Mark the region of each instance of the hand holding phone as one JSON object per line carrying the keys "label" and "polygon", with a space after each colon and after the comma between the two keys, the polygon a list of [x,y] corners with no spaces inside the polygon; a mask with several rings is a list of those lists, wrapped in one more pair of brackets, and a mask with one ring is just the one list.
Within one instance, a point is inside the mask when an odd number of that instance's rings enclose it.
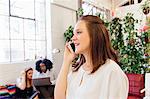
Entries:
{"label": "hand holding phone", "polygon": [[74,51],[75,51],[75,44],[74,43],[70,41],[71,42],[67,42],[65,47],[64,54],[64,59],[66,63],[68,60],[69,64],[72,62],[72,59],[73,61],[76,55]]}

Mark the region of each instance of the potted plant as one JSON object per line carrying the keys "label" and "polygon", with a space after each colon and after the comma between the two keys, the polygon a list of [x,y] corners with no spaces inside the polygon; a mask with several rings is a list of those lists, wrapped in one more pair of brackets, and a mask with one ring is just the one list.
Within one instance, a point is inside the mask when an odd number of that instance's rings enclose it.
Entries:
{"label": "potted plant", "polygon": [[150,0],[147,0],[141,5],[143,13],[146,15],[150,12]]}
{"label": "potted plant", "polygon": [[64,33],[65,42],[68,41],[70,41],[73,35],[73,26],[71,24]]}
{"label": "potted plant", "polygon": [[78,17],[79,17],[83,16],[84,12],[83,8],[79,8],[77,12]]}
{"label": "potted plant", "polygon": [[[110,23],[109,32],[110,30],[111,35],[111,39],[114,49],[118,51],[119,58],[119,62],[122,69],[126,74],[129,79],[129,93],[132,94],[137,95],[141,97],[142,97],[145,95],[140,93],[140,90],[144,88],[144,72],[145,74],[147,67],[148,69],[148,64],[147,57],[145,53],[146,47],[145,36],[146,38],[146,32],[142,32],[140,33],[135,27],[136,24],[138,24],[138,20],[134,19],[133,14],[129,13],[122,19],[122,20],[118,18],[114,18]],[[136,85],[138,86],[135,86]]]}

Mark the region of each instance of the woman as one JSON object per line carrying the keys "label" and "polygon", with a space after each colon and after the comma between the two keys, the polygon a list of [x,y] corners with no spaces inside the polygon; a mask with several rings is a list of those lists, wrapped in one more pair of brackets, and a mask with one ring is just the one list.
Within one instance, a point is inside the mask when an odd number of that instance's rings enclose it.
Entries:
{"label": "woman", "polygon": [[[17,98],[21,99],[19,98],[24,99],[26,98],[27,99],[31,97],[36,91],[35,87],[33,85],[32,80],[33,70],[30,66],[30,68],[24,69],[26,70],[21,72],[21,76],[17,79],[17,85],[16,83],[17,88],[16,93],[16,98],[19,99]],[[38,95],[36,95],[34,99],[38,99]]]}
{"label": "woman", "polygon": [[53,69],[51,68],[53,68],[53,64],[50,60],[46,59],[42,60],[38,60],[36,63],[36,70],[39,72],[36,73],[34,78],[41,78],[50,77],[51,82],[51,86],[38,86],[37,88],[40,92],[41,93],[40,97],[43,98],[49,99],[53,97],[54,95],[54,90],[56,79],[56,75]]}
{"label": "woman", "polygon": [[34,74],[35,78],[41,78],[50,77],[52,85],[55,85],[56,81],[56,75],[53,69],[53,64],[50,60],[46,59],[42,59],[44,60],[38,60],[36,63],[36,70],[38,71],[35,75]]}
{"label": "woman", "polygon": [[[75,26],[74,31],[74,36],[72,37],[72,41],[75,45],[75,52],[71,49],[70,42],[67,43],[65,47],[64,56],[64,60],[58,77],[57,80],[55,88],[55,99],[127,99],[128,93],[128,80],[126,76],[117,63],[117,57],[113,50],[112,49],[109,37],[109,34],[101,19],[96,16],[88,15],[86,16],[82,16],[79,20]],[[71,71],[70,70],[70,66],[72,62],[77,55],[80,55],[79,62],[76,63],[76,65],[73,65]]]}

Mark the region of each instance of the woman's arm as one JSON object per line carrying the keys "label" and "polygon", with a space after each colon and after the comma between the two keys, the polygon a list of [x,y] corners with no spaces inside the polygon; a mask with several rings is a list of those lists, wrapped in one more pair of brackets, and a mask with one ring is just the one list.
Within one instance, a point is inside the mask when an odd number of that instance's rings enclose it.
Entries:
{"label": "woman's arm", "polygon": [[66,95],[67,83],[67,76],[69,71],[70,65],[72,61],[75,57],[75,52],[74,54],[73,50],[71,50],[69,45],[66,44],[64,54],[64,60],[59,74],[56,82],[55,91],[54,93],[55,99],[66,99]]}
{"label": "woman's arm", "polygon": [[57,80],[55,88],[55,99],[66,99],[66,95],[67,83],[67,77],[69,69],[69,66],[70,64],[64,62],[61,69],[59,74]]}
{"label": "woman's arm", "polygon": [[25,76],[26,75],[24,70],[21,74],[21,77],[17,79],[17,84],[16,84],[18,88],[21,88],[19,89],[24,90],[26,87],[26,83],[25,79],[26,81]]}

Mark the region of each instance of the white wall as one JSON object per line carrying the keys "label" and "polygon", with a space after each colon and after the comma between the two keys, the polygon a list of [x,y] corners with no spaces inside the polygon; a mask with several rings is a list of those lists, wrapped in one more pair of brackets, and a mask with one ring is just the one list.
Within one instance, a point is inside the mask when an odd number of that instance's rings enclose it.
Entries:
{"label": "white wall", "polygon": [[138,19],[142,19],[141,20],[146,17],[143,13],[141,9],[141,5],[139,4],[133,4],[135,5],[131,5],[117,8],[116,11],[116,16],[122,18],[123,17],[128,13],[133,13],[134,14],[134,18]]}
{"label": "white wall", "polygon": [[78,9],[78,0],[51,0],[51,3],[57,4],[71,9],[76,10]]}
{"label": "white wall", "polygon": [[76,11],[72,9],[65,8],[65,6],[63,7],[58,5],[52,4],[51,5],[51,15],[52,13],[51,19],[52,25],[51,29],[53,30],[51,30],[52,34],[52,49],[56,48],[59,49],[60,49],[60,53],[53,54],[53,60],[55,69],[57,74],[59,73],[60,68],[62,64],[63,58],[64,43],[65,45],[64,38],[64,33],[67,28],[71,25],[73,25],[73,27],[76,22]]}
{"label": "white wall", "polygon": [[107,9],[111,10],[112,4],[111,6],[112,2],[111,0],[84,0],[82,1],[88,2],[96,6],[97,7],[103,8],[103,7]]}
{"label": "white wall", "polygon": [[32,68],[36,67],[34,65],[35,61],[31,61],[29,62],[22,62],[18,63],[6,64],[0,64],[0,85],[9,84],[15,84],[16,80],[16,78],[18,78],[20,74],[21,71],[28,67],[34,67]]}

